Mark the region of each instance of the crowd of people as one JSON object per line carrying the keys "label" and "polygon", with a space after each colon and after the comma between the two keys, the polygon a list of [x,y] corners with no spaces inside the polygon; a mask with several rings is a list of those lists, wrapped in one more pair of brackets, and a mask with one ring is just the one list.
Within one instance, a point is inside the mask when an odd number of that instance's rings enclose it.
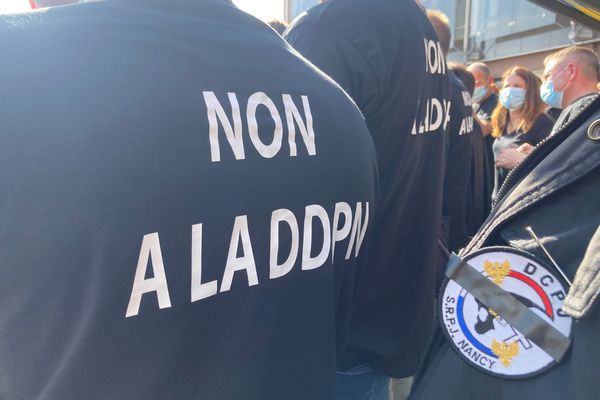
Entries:
{"label": "crowd of people", "polygon": [[306,11],[288,26],[273,21],[270,27],[237,9],[230,0],[107,0],[0,17],[0,89],[4,99],[0,115],[0,399],[135,399],[362,400],[436,399],[593,399],[600,390],[595,359],[600,356],[598,296],[600,285],[600,61],[591,49],[574,46],[550,54],[541,77],[521,65],[508,68],[497,82],[488,65],[480,62],[464,65],[447,61],[451,40],[448,17],[413,0],[327,0]]}

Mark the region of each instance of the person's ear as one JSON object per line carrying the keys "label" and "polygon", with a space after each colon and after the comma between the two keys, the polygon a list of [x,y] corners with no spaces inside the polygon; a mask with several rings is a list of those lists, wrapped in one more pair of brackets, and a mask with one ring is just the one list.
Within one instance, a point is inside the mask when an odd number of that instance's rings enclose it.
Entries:
{"label": "person's ear", "polygon": [[579,73],[579,68],[577,64],[573,63],[569,63],[567,66],[567,69],[569,73],[569,82],[573,81],[578,75]]}

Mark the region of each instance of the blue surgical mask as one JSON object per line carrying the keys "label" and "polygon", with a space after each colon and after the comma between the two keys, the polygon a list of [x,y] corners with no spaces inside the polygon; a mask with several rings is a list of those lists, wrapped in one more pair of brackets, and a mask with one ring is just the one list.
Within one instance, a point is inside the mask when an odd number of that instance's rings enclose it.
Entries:
{"label": "blue surgical mask", "polygon": [[[542,84],[540,90],[540,95],[542,99],[545,103],[551,107],[556,108],[562,108],[562,102],[564,94],[564,91],[570,83],[570,81],[561,92],[554,89],[554,80],[548,80]],[[555,79],[566,70],[566,67],[556,75]]]}
{"label": "blue surgical mask", "polygon": [[522,108],[525,101],[526,95],[526,90],[521,88],[513,87],[506,87],[500,92],[500,96],[499,100],[504,107],[511,111],[517,110]]}
{"label": "blue surgical mask", "polygon": [[553,108],[558,108],[558,109],[562,108],[562,102],[564,94],[564,91],[556,91],[554,88],[554,83],[552,80],[548,80],[541,85],[540,94],[543,101],[548,105]]}
{"label": "blue surgical mask", "polygon": [[478,86],[480,87],[475,87],[472,98],[473,103],[480,103],[478,102],[484,98],[487,92],[487,87],[485,86]]}

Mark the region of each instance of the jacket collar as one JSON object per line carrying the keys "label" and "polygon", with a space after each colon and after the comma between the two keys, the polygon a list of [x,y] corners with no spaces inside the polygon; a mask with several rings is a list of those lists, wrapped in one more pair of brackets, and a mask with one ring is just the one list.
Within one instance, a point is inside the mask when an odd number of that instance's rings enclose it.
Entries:
{"label": "jacket collar", "polygon": [[531,208],[536,206],[550,195],[585,176],[600,166],[600,141],[589,139],[587,130],[595,121],[600,120],[600,97],[595,97],[588,106],[584,108],[580,114],[572,119],[572,123],[568,123],[552,134],[564,137],[561,143],[533,167],[498,204],[477,234],[462,253],[467,254],[483,246],[487,239],[503,225],[516,216]]}

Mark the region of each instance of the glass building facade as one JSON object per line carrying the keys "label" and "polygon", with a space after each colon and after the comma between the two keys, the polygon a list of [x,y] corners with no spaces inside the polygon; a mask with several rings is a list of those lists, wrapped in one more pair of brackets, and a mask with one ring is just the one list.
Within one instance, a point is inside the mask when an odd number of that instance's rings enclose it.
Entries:
{"label": "glass building facade", "polygon": [[600,38],[600,34],[579,25],[572,25],[569,19],[555,14],[526,0],[421,0],[425,7],[440,10],[447,14],[451,22],[453,37],[451,58],[457,61],[468,62],[478,60],[486,60],[511,57],[529,53],[568,46],[572,43],[588,42]]}
{"label": "glass building facade", "polygon": [[[596,50],[600,50],[600,32],[593,31],[581,25],[571,23],[570,19],[552,12],[527,0],[420,0],[426,8],[440,10],[449,17],[452,33],[452,39],[449,59],[466,64],[476,61],[485,61],[497,78],[505,69],[516,64],[525,66],[537,73],[542,73],[544,57],[554,51],[572,44],[584,45]],[[305,10],[317,4],[319,0],[286,0],[286,17],[290,21]]]}
{"label": "glass building facade", "polygon": [[304,11],[318,4],[320,2],[317,0],[286,0],[286,13],[287,17],[290,22],[296,17]]}

